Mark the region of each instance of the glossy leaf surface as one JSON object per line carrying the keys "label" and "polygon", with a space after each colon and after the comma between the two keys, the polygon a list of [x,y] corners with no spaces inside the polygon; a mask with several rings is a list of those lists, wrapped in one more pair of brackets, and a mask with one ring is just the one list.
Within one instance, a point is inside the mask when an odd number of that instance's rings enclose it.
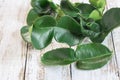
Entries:
{"label": "glossy leaf surface", "polygon": [[25,26],[21,28],[21,35],[24,40],[25,41],[29,43],[31,43],[31,39],[30,34],[31,36],[31,30],[30,32],[31,27]]}
{"label": "glossy leaf surface", "polygon": [[81,43],[84,38],[81,34],[81,36],[77,36],[73,34],[68,30],[63,28],[57,27],[55,27],[54,30],[54,36],[55,40],[62,43],[66,43],[70,46],[73,46],[77,44]]}
{"label": "glossy leaf surface", "polygon": [[40,17],[40,15],[33,9],[31,9],[28,14],[27,19],[27,24],[30,26],[33,24],[36,19]]}
{"label": "glossy leaf surface", "polygon": [[94,62],[92,61],[87,62],[89,61],[78,61],[76,64],[78,69],[89,70],[97,69],[102,67],[108,63],[108,61],[112,58],[110,57],[106,58],[106,59],[99,61]]}
{"label": "glossy leaf surface", "polygon": [[106,47],[104,45],[97,43],[90,43],[92,44],[88,44],[80,45],[78,46],[76,52],[76,56],[79,60],[78,64],[77,62],[77,67],[81,69],[89,69],[87,70],[92,69],[96,69],[101,67],[107,63],[110,59],[112,55],[111,51]]}
{"label": "glossy leaf surface", "polygon": [[58,49],[52,50],[47,52],[43,55],[41,59],[42,63],[44,63],[46,65],[66,65],[71,63],[75,61],[76,61],[75,53],[73,49],[69,48],[60,48]]}
{"label": "glossy leaf surface", "polygon": [[33,26],[32,35],[31,34],[32,45],[37,49],[42,49],[49,45],[51,43],[53,36],[53,32],[54,34],[53,29],[53,28],[56,24],[56,22],[53,17],[49,16],[43,16],[38,19],[36,21]]}
{"label": "glossy leaf surface", "polygon": [[37,19],[33,25],[35,26],[33,27],[40,28],[51,27],[56,26],[56,22],[54,18],[52,16],[46,15],[44,16],[43,16]]}
{"label": "glossy leaf surface", "polygon": [[81,29],[79,23],[69,16],[63,16],[63,18],[62,16],[58,22],[57,26],[63,28],[67,29],[74,34],[79,35],[81,34]]}
{"label": "glossy leaf surface", "polygon": [[63,12],[67,15],[72,16],[70,17],[75,17],[79,14],[77,13],[80,13],[78,9],[73,6],[71,2],[68,1],[70,0],[61,0],[61,2],[60,6]]}

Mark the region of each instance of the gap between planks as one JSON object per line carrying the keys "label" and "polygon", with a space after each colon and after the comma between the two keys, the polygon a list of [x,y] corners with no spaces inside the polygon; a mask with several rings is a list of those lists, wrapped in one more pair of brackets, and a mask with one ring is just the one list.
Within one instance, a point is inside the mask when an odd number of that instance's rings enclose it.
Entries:
{"label": "gap between planks", "polygon": [[117,68],[117,72],[116,70],[117,75],[119,78],[119,80],[120,80],[120,74],[119,67],[117,59],[117,54],[116,53],[114,40],[113,33],[112,31],[111,34],[113,45],[114,52],[115,54],[114,53],[115,57],[115,61],[117,66],[116,65]]}

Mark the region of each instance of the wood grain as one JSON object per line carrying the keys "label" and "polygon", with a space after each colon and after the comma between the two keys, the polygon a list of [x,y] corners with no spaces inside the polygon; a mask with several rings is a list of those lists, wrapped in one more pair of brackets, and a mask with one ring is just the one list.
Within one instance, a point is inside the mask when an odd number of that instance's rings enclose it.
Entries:
{"label": "wood grain", "polygon": [[26,0],[26,2],[23,1],[25,0],[0,0],[0,80],[23,80],[24,76],[24,72],[26,56],[26,49],[27,49],[26,45],[22,39],[20,35],[20,29],[23,25],[25,22],[26,15],[28,8],[29,2]]}
{"label": "wood grain", "polygon": [[[117,66],[116,68],[117,70],[117,72],[116,72],[119,77],[120,80],[120,36],[119,38],[120,31],[120,27],[116,28],[114,31],[113,29],[112,35],[114,47],[115,53],[115,58]],[[109,1],[112,2],[107,4],[108,6],[108,8],[116,7],[120,7],[120,1],[118,0],[114,1],[114,2],[113,4],[112,0]]]}

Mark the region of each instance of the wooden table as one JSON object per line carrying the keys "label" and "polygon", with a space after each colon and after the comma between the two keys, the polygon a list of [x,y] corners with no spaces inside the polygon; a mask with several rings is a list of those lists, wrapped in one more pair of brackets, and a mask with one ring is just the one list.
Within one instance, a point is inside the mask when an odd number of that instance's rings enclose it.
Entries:
{"label": "wooden table", "polygon": [[[20,35],[20,28],[24,25],[26,24],[26,18],[27,14],[31,7],[30,4],[30,0],[0,0],[0,80],[120,80],[120,28],[115,29],[112,33],[110,33],[103,43],[111,49],[114,53],[114,55],[111,61],[105,66],[103,68],[91,71],[77,70],[74,64],[74,63],[70,65],[66,66],[48,66],[46,67],[41,64],[40,60],[40,56],[45,52],[54,48],[65,46],[66,48],[66,45],[58,43],[53,41],[51,45],[50,45],[46,48],[40,51],[34,49],[29,45],[25,43],[22,39]],[[120,7],[120,1],[118,0],[107,0],[107,4],[106,9],[109,9],[113,7]],[[88,2],[88,0],[78,0],[81,2]],[[55,2],[59,2],[59,0],[54,0]],[[71,0],[74,1],[76,0]]]}

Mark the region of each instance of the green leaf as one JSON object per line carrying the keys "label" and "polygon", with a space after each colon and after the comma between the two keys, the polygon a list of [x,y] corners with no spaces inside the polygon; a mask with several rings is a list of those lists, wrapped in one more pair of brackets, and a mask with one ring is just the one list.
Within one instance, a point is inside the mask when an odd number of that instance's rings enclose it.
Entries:
{"label": "green leaf", "polygon": [[97,10],[93,10],[89,16],[89,18],[91,18],[95,20],[96,21],[101,19],[102,17],[102,15],[100,11],[96,9]]}
{"label": "green leaf", "polygon": [[100,33],[101,32],[96,32],[89,30],[85,30],[87,29],[82,28],[82,30],[81,30],[83,34],[83,36],[90,37],[88,38],[93,38],[97,37]]}
{"label": "green leaf", "polygon": [[104,8],[106,4],[106,0],[89,0],[90,3],[97,8]]}
{"label": "green leaf", "polygon": [[117,28],[120,24],[120,8],[113,8],[109,10],[104,14],[104,15],[100,23],[101,27],[101,34],[94,38],[92,38],[90,39],[94,42],[100,43],[103,42],[106,37],[113,29]]}
{"label": "green leaf", "polygon": [[52,2],[48,0],[32,0],[31,3],[32,6],[35,11],[40,15],[50,15],[55,16],[55,12],[56,14],[55,10],[57,9],[56,5]]}
{"label": "green leaf", "polygon": [[81,43],[84,38],[81,34],[81,36],[77,36],[73,34],[68,30],[63,28],[57,27],[55,27],[54,30],[54,36],[55,40],[62,43],[66,43],[70,46],[73,46],[77,44]]}
{"label": "green leaf", "polygon": [[95,32],[100,32],[100,25],[98,23],[94,22],[90,22],[86,24],[87,28]]}
{"label": "green leaf", "polygon": [[77,4],[76,7],[76,8],[80,10],[81,14],[85,17],[88,18],[90,14],[95,8],[89,4],[83,3],[75,3]]}
{"label": "green leaf", "polygon": [[97,43],[91,43],[89,44],[79,45],[76,50],[76,56],[79,61],[77,62],[77,66],[79,69],[83,69],[87,70],[96,69],[101,67],[105,65],[111,58],[112,54],[110,50],[108,48],[101,44]]}
{"label": "green leaf", "polygon": [[31,37],[30,36],[32,31],[32,27],[25,26],[21,28],[21,35],[24,41],[29,42],[27,43],[31,43]]}
{"label": "green leaf", "polygon": [[49,4],[52,9],[52,10],[56,10],[57,9],[57,5],[52,2],[49,2]]}
{"label": "green leaf", "polygon": [[57,49],[54,50],[50,51],[49,51],[44,54],[41,59],[42,63],[44,63],[46,65],[66,65],[71,63],[75,61],[76,61],[75,53],[73,49],[69,48],[61,48]]}
{"label": "green leaf", "polygon": [[99,35],[93,38],[90,38],[92,42],[98,43],[102,43],[108,34],[109,33],[102,33],[102,31]]}
{"label": "green leaf", "polygon": [[52,16],[46,15],[44,16],[43,16],[37,19],[33,25],[35,26],[33,27],[40,28],[51,27],[56,26],[56,22],[54,18]]}
{"label": "green leaf", "polygon": [[90,61],[92,62],[88,61],[90,62],[85,61],[81,61],[83,62],[79,61],[76,63],[77,67],[77,68],[85,70],[90,70],[97,69],[102,67],[108,63],[108,59],[109,60],[112,58],[110,57],[106,58],[105,60],[101,61],[98,62],[97,60],[96,62]]}
{"label": "green leaf", "polygon": [[33,24],[36,19],[40,17],[40,15],[33,9],[31,9],[28,14],[27,19],[27,24],[30,26]]}
{"label": "green leaf", "polygon": [[42,49],[49,45],[51,43],[53,36],[53,28],[49,27],[43,28],[39,28],[41,29],[35,28],[33,26],[32,36],[31,34],[32,45],[37,49]]}
{"label": "green leaf", "polygon": [[106,0],[89,0],[90,3],[95,7],[96,7],[96,10],[95,10],[91,13],[90,18],[92,18],[96,20],[98,20],[102,18],[103,12],[105,8],[106,2]]}
{"label": "green leaf", "polygon": [[67,29],[72,33],[78,35],[82,34],[81,33],[81,29],[79,23],[69,16],[63,16],[63,18],[62,16],[58,22],[57,26],[63,28]]}
{"label": "green leaf", "polygon": [[74,19],[69,16],[65,16],[61,17],[58,21],[57,28],[55,28],[54,32],[54,36],[56,40],[57,41],[62,43],[66,43],[70,46],[73,46],[77,44],[81,43],[84,38],[84,37],[81,32],[81,29],[79,23],[74,20]]}
{"label": "green leaf", "polygon": [[33,27],[31,38],[32,42],[32,45],[37,49],[42,49],[49,45],[51,43],[53,36],[54,31],[53,33],[53,27],[56,26],[56,22],[53,17],[49,16],[45,15],[47,16],[43,16],[37,19],[34,24]]}
{"label": "green leaf", "polygon": [[78,9],[73,6],[71,2],[68,1],[70,0],[61,0],[61,2],[60,6],[62,10],[65,14],[70,16],[73,17],[77,17],[78,15],[78,13],[80,13]]}
{"label": "green leaf", "polygon": [[[94,29],[90,27],[94,27],[94,25],[90,26],[88,26],[88,24],[86,24],[86,22],[81,19],[80,18],[80,23],[81,31],[83,35],[84,36],[92,38],[98,37],[97,36],[101,33],[93,30],[91,29]],[[85,24],[87,25],[87,29],[85,28],[86,26],[84,26]],[[98,25],[97,26],[98,28]]]}
{"label": "green leaf", "polygon": [[102,25],[103,23],[102,29],[103,31],[108,33],[109,32],[120,25],[120,8],[113,8],[109,10],[104,14],[104,15],[102,19]]}
{"label": "green leaf", "polygon": [[32,0],[31,3],[32,7],[39,7],[37,8],[45,7],[49,4],[48,1],[49,0]]}

